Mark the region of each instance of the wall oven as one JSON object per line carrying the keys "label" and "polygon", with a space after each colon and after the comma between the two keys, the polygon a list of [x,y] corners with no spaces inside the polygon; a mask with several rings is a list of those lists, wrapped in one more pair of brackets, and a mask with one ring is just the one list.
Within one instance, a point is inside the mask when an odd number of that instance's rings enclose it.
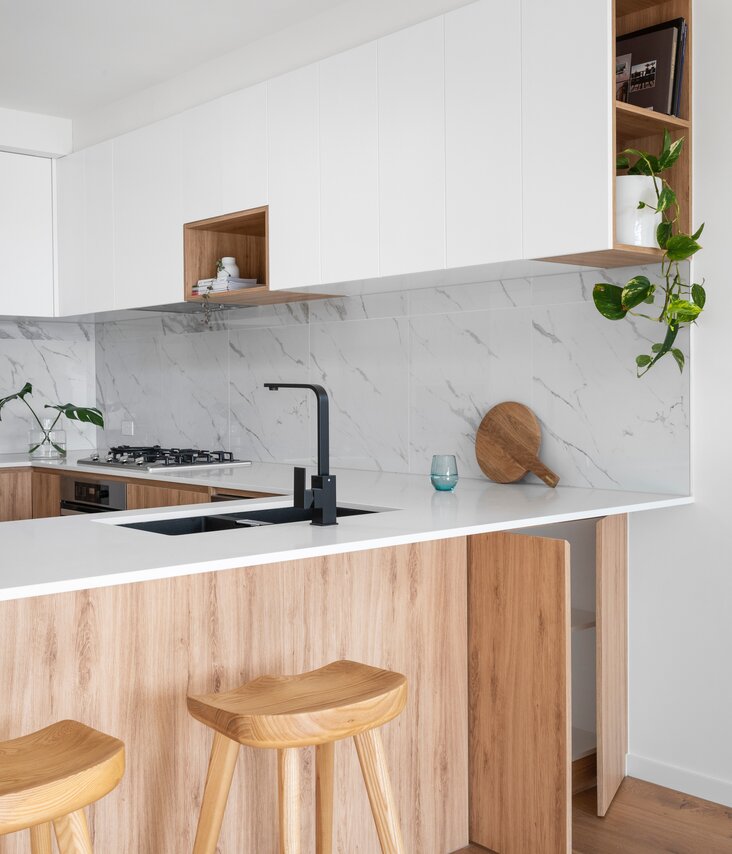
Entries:
{"label": "wall oven", "polygon": [[69,475],[62,475],[60,479],[60,515],[65,516],[125,510],[127,506],[126,495],[126,486],[125,482],[98,480],[81,480]]}

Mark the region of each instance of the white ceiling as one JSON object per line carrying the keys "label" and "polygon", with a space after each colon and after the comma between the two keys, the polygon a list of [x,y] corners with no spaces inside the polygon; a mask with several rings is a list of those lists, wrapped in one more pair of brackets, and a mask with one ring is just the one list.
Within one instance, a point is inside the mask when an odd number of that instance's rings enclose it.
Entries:
{"label": "white ceiling", "polygon": [[219,56],[336,7],[343,0],[0,0],[0,107],[73,118],[165,81]]}

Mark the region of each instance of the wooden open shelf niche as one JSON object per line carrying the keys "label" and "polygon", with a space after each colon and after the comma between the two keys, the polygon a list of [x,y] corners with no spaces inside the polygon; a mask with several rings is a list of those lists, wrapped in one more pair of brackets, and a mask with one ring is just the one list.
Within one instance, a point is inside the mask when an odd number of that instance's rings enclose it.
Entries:
{"label": "wooden open shelf niche", "polygon": [[271,291],[269,287],[268,230],[268,207],[265,206],[184,224],[184,297],[186,301],[204,302],[204,297],[193,294],[193,288],[200,279],[216,277],[216,263],[219,258],[227,256],[235,257],[242,278],[256,278],[258,283],[255,287],[215,294],[209,296],[209,303],[242,306],[257,306],[327,298],[329,295],[283,290]]}
{"label": "wooden open shelf niche", "polygon": [[[691,230],[691,211],[692,161],[691,140],[692,118],[691,94],[692,76],[692,0],[615,0],[615,35],[619,36],[680,17],[686,19],[688,30],[682,86],[680,117],[665,115],[620,102],[615,102],[614,113],[615,141],[613,157],[621,150],[629,147],[654,152],[661,149],[664,129],[668,129],[674,139],[684,136],[685,140],[682,156],[666,176],[678,196],[681,208],[680,228],[688,234]],[[593,266],[612,267],[634,266],[660,262],[662,250],[625,245],[615,242],[613,248],[546,259],[556,262]],[[615,64],[615,39],[613,39],[613,68]],[[611,82],[614,90],[614,75]]]}

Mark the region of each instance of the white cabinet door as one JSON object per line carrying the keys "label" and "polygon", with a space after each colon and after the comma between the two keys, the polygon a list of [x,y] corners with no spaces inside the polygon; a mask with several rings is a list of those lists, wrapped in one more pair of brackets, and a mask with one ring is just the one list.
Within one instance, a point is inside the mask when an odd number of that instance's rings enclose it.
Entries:
{"label": "white cabinet door", "polygon": [[379,274],[378,131],[377,63],[377,43],[371,43],[340,54],[319,63],[319,117],[321,180],[320,186],[321,278],[323,283],[375,278]]}
{"label": "white cabinet door", "polygon": [[222,209],[221,114],[221,101],[217,100],[183,112],[178,118],[180,133],[181,157],[181,186],[182,222],[189,222],[221,215]]}
{"label": "white cabinet door", "polygon": [[114,274],[113,143],[109,141],[56,160],[57,263],[58,315],[63,316],[84,314],[112,310],[114,306]]}
{"label": "white cabinet door", "polygon": [[446,204],[447,266],[453,268],[522,258],[521,119],[521,11],[519,3],[505,3],[498,0],[480,0],[445,15]]}
{"label": "white cabinet door", "polygon": [[178,302],[183,300],[183,222],[181,192],[181,148],[180,117],[174,117],[114,139],[114,158],[115,308],[130,308]]}
{"label": "white cabinet door", "polygon": [[231,94],[221,99],[221,122],[220,139],[221,143],[222,201],[221,215],[266,205],[268,201],[267,172],[267,84],[260,84]]}
{"label": "white cabinet door", "polygon": [[54,316],[54,304],[52,163],[50,159],[0,152],[0,314],[48,317]]}
{"label": "white cabinet door", "polygon": [[320,208],[319,201],[320,179],[318,143],[318,65],[311,65],[268,82],[268,123],[270,288],[276,289],[320,284]]}
{"label": "white cabinet door", "polygon": [[523,200],[524,258],[538,258],[610,248],[613,242],[613,123],[614,87],[611,73],[613,37],[612,0],[558,0],[549,4],[542,0],[522,0],[523,41],[522,48]]}
{"label": "white cabinet door", "polygon": [[380,234],[380,272],[381,276],[445,268],[445,130],[444,77],[444,19],[440,17],[390,35],[378,41],[379,141]]}

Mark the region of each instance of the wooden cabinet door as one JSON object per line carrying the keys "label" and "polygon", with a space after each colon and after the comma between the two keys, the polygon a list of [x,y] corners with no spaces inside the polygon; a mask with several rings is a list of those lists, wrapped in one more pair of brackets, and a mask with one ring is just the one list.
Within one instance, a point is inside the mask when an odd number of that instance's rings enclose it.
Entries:
{"label": "wooden cabinet door", "polygon": [[[497,0],[480,0],[447,14],[445,18],[446,225],[447,268],[454,268],[522,258],[521,133],[521,3],[502,3]],[[486,36],[493,32],[490,49],[486,49]]]}
{"label": "wooden cabinet door", "polygon": [[605,815],[625,775],[628,740],[628,684],[627,555],[628,551],[627,528],[628,515],[616,515],[598,520],[596,528],[596,680],[598,816]]}
{"label": "wooden cabinet door", "polygon": [[0,152],[0,280],[2,284],[0,291],[0,315],[18,315],[52,317],[54,313],[52,162],[47,158]]}
{"label": "wooden cabinet door", "polygon": [[319,66],[319,111],[321,254],[321,277],[323,283],[376,278],[379,274],[378,132],[377,42],[373,42],[324,60]]}
{"label": "wooden cabinet door", "polygon": [[270,289],[315,285],[320,283],[320,208],[319,203],[320,177],[318,142],[317,65],[310,65],[272,80],[267,85],[268,101],[269,220]]}
{"label": "wooden cabinet door", "polygon": [[[614,145],[613,27],[613,0],[554,0],[522,0],[522,139],[523,237],[525,258],[537,258],[610,248],[613,243]],[[518,69],[507,68],[505,74],[519,73]],[[495,86],[504,86],[503,79],[498,79]]]}
{"label": "wooden cabinet door", "polygon": [[384,276],[445,268],[445,134],[444,19],[439,17],[390,35],[378,41],[380,275]]}
{"label": "wooden cabinet door", "polygon": [[56,474],[36,470],[32,471],[32,515],[34,519],[60,516],[60,477]]}
{"label": "wooden cabinet door", "polygon": [[31,471],[27,467],[17,469],[0,469],[0,522],[30,519],[32,515],[31,492]]}
{"label": "wooden cabinet door", "polygon": [[210,500],[208,489],[198,491],[182,488],[177,488],[139,483],[127,483],[127,501],[128,509],[145,509],[201,503],[206,503]]}
{"label": "wooden cabinet door", "polygon": [[565,541],[510,533],[494,533],[468,538],[468,565],[470,784],[470,840],[503,854],[567,854],[571,849],[571,732],[570,595],[569,546]]}

